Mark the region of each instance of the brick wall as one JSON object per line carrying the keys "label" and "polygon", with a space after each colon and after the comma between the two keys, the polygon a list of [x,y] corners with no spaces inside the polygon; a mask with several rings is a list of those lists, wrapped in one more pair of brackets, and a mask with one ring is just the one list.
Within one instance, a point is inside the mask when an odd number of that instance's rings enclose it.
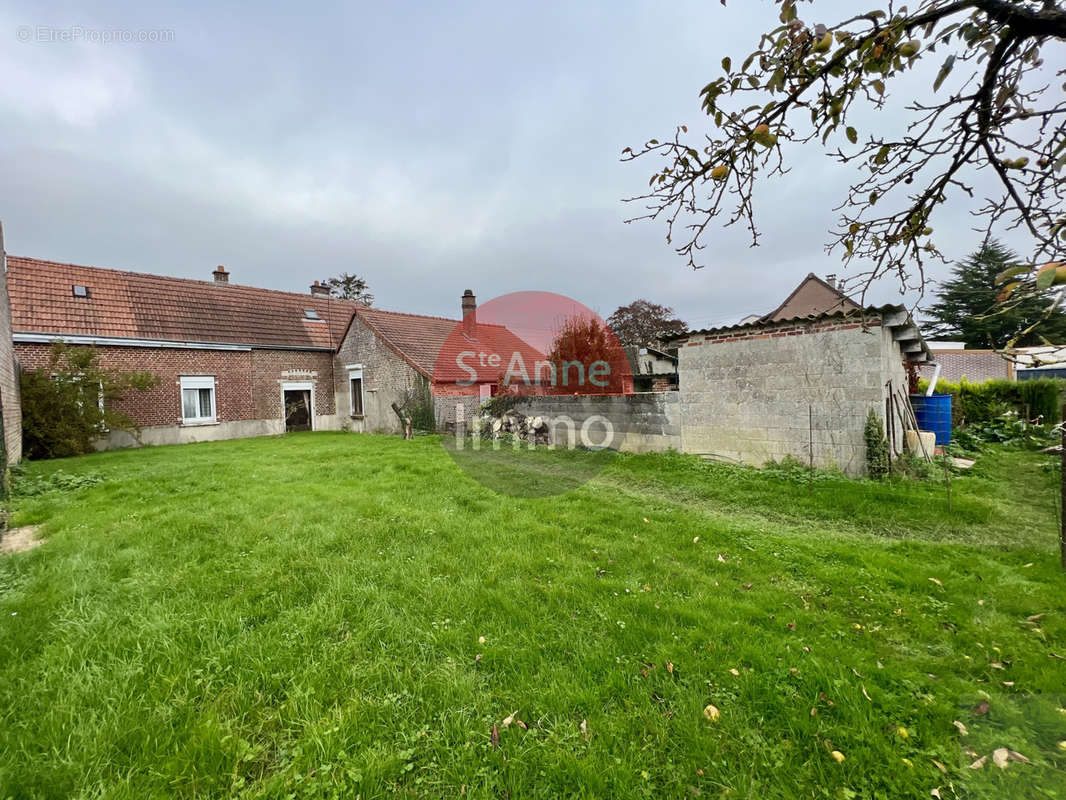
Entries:
{"label": "brick wall", "polygon": [[[331,358],[329,353],[267,350],[238,351],[164,348],[99,346],[100,362],[103,367],[125,371],[149,371],[161,379],[157,387],[143,391],[132,391],[116,404],[116,409],[128,413],[141,427],[182,425],[180,379],[184,376],[214,376],[216,380],[216,411],[218,422],[246,421],[259,419],[282,420],[281,385],[282,380],[311,381],[315,384],[316,413],[320,415],[334,414],[334,400],[331,388]],[[25,370],[48,366],[50,346],[46,344],[17,343],[15,348],[17,359]]]}
{"label": "brick wall", "polygon": [[6,278],[6,267],[3,251],[3,234],[0,228],[0,403],[2,403],[4,441],[6,457],[9,464],[17,463],[21,458],[21,416],[19,384],[12,340],[11,313]]}
{"label": "brick wall", "polygon": [[254,397],[255,419],[278,419],[283,417],[281,384],[288,381],[299,382],[309,381],[314,385],[315,413],[319,416],[336,414],[333,386],[334,363],[332,354],[327,352],[284,351],[279,350],[252,350],[251,357],[252,391]]}
{"label": "brick wall", "polygon": [[886,382],[890,380],[897,389],[906,385],[899,345],[893,341],[891,330],[874,323],[866,330],[855,322],[827,321],[809,324],[784,323],[709,334],[695,334],[682,341],[679,352],[682,446],[686,452],[708,454],[727,460],[760,465],[768,460],[792,456],[807,463],[812,424],[815,464],[822,466],[834,465],[854,475],[865,470],[864,424],[870,408],[884,419]]}
{"label": "brick wall", "polygon": [[[940,378],[956,384],[963,377],[972,382],[980,382],[991,379],[1014,379],[1013,365],[993,350],[932,350],[934,360],[941,365]],[[922,368],[922,377],[931,378],[934,371],[933,365],[927,365]]]}
{"label": "brick wall", "polygon": [[354,430],[366,432],[401,432],[400,422],[390,407],[393,402],[402,403],[408,393],[423,385],[423,377],[406,361],[398,355],[356,316],[339,348],[335,358],[335,387],[338,412],[342,418],[348,418],[350,409],[350,383],[347,365],[363,364],[364,419],[353,419],[350,424]]}

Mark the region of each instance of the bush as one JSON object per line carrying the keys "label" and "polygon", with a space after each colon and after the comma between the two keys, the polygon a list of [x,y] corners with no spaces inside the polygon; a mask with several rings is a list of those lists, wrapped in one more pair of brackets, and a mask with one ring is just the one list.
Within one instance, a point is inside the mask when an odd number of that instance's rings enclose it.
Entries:
{"label": "bush", "polygon": [[866,448],[866,463],[868,476],[873,479],[880,479],[888,474],[890,466],[890,458],[889,447],[884,432],[884,426],[880,417],[871,409],[868,414],[864,430],[864,437]]}
{"label": "bush", "polygon": [[[1012,411],[1024,420],[1032,420],[1042,417],[1045,423],[1055,424],[1061,421],[1061,404],[1066,381],[1059,379],[1044,378],[1024,381],[1011,381],[1003,379],[988,380],[980,383],[969,382],[964,378],[957,384],[938,380],[935,392],[952,395],[953,421],[955,427],[994,422]],[[918,386],[923,393],[928,388],[928,381],[922,380]]]}
{"label": "bush", "polygon": [[965,450],[978,451],[983,444],[994,443],[1015,447],[1042,448],[1061,442],[1061,435],[1048,425],[1033,425],[1011,411],[995,419],[985,422],[973,423],[955,432],[952,443]]}
{"label": "bush", "polygon": [[52,345],[48,366],[32,370],[24,370],[20,377],[24,457],[33,459],[72,456],[90,452],[96,440],[111,430],[124,430],[136,434],[138,428],[129,416],[115,409],[114,404],[130,391],[151,388],[159,383],[158,377],[148,372],[121,372],[100,367],[98,352],[92,347],[73,347],[57,342]]}

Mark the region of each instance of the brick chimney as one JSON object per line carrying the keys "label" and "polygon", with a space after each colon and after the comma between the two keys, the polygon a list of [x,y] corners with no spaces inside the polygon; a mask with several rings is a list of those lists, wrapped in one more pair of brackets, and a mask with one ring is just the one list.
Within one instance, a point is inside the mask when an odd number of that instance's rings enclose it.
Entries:
{"label": "brick chimney", "polygon": [[317,279],[310,287],[310,294],[317,296],[329,296],[331,293],[331,289],[326,285],[321,283]]}
{"label": "brick chimney", "polygon": [[837,282],[837,278],[836,274],[827,274],[825,280],[828,285],[835,289],[838,289]]}
{"label": "brick chimney", "polygon": [[229,280],[229,272],[227,272],[223,265],[218,265],[212,273],[215,283],[222,284],[228,284]]}
{"label": "brick chimney", "polygon": [[476,312],[477,306],[476,298],[471,289],[467,289],[463,294],[461,301],[461,305],[463,321],[463,331],[466,336],[473,339],[477,337],[477,316]]}

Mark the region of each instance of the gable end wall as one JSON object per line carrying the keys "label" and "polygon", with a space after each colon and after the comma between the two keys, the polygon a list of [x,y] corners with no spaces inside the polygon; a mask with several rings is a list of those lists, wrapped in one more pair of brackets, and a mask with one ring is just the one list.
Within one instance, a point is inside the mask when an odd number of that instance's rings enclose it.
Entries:
{"label": "gable end wall", "polygon": [[691,336],[679,342],[679,357],[682,445],[685,452],[710,455],[723,460],[758,465],[789,456],[808,463],[813,409],[814,464],[821,467],[835,466],[854,476],[865,471],[863,428],[870,408],[885,419],[885,383],[890,380],[896,388],[906,385],[901,352],[890,331],[875,320],[868,320],[866,330],[859,322],[838,320],[804,324],[786,323]]}

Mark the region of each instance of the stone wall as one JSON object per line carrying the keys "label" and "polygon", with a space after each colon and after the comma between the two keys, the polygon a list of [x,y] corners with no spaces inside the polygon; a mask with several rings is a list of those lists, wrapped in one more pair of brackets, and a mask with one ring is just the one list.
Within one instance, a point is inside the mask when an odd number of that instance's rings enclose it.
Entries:
{"label": "stone wall", "polygon": [[[424,377],[355,316],[335,358],[335,381],[336,403],[340,417],[348,420],[350,428],[359,432],[378,432],[401,433],[402,429],[398,419],[391,407],[392,402],[402,404],[409,393],[424,391]],[[363,368],[364,413],[361,418],[350,416],[350,384],[348,366],[361,364]]]}
{"label": "stone wall", "polygon": [[884,420],[887,381],[897,388],[906,387],[902,353],[889,328],[882,328],[877,320],[868,320],[866,329],[858,321],[838,320],[801,324],[790,322],[691,335],[679,342],[680,401],[682,450],[730,461],[757,465],[791,456],[807,463],[812,438],[816,466],[835,466],[854,476],[865,471],[864,424],[871,408]]}
{"label": "stone wall", "polygon": [[17,463],[21,458],[21,415],[19,383],[12,338],[11,312],[6,279],[6,260],[4,255],[3,230],[0,226],[0,408],[2,406],[4,445],[7,464]]}
{"label": "stone wall", "polygon": [[576,441],[580,443],[580,432],[586,421],[590,423],[586,430],[591,441],[598,446],[604,438],[607,428],[601,420],[606,420],[614,434],[609,445],[614,449],[638,453],[681,448],[681,421],[679,396],[677,392],[652,392],[627,395],[585,396],[539,396],[525,399],[516,406],[517,411],[528,416],[545,418],[553,428],[553,442],[558,446],[565,446],[570,436],[570,426],[567,420],[572,421]]}

